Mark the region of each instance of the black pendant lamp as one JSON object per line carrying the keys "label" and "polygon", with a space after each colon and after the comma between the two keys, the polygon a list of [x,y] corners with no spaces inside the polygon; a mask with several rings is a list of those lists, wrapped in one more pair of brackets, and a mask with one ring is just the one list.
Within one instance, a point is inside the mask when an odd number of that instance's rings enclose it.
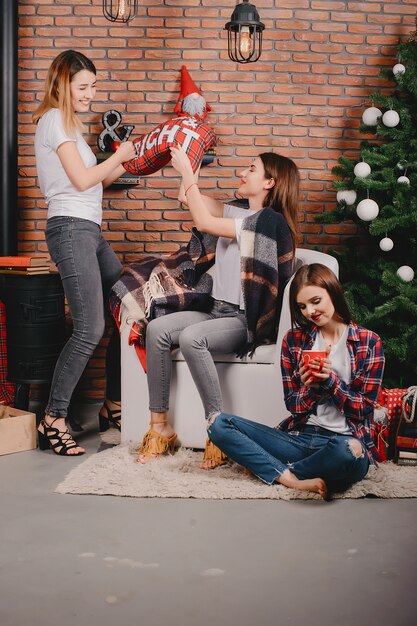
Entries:
{"label": "black pendant lamp", "polygon": [[230,20],[224,27],[228,32],[228,55],[231,60],[240,63],[246,63],[255,62],[260,58],[262,50],[262,32],[266,26],[261,21],[256,7],[247,0],[243,0],[241,4],[236,5]]}
{"label": "black pendant lamp", "polygon": [[103,0],[103,13],[106,18],[113,22],[122,22],[126,23],[136,17],[138,12],[138,0]]}

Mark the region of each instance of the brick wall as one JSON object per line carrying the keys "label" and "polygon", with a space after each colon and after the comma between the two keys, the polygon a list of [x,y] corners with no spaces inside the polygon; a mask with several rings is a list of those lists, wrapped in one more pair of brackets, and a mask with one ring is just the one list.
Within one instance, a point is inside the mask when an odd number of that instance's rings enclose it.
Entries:
{"label": "brick wall", "polygon": [[[213,109],[207,121],[215,128],[218,139],[216,162],[201,172],[201,187],[221,199],[231,197],[237,185],[236,173],[261,151],[275,150],[297,161],[302,175],[301,229],[304,247],[341,247],[344,235],[354,232],[354,225],[323,225],[314,223],[315,214],[334,208],[335,194],[331,187],[331,169],[341,153],[354,157],[359,147],[358,125],[370,92],[393,87],[379,78],[380,67],[394,65],[397,44],[415,28],[417,1],[396,0],[356,2],[316,0],[253,0],[265,25],[262,58],[256,64],[238,65],[228,60],[225,24],[230,18],[236,0],[139,0],[139,16],[127,25],[110,23],[102,15],[101,0],[19,0],[19,253],[44,252],[45,205],[37,186],[33,147],[34,129],[30,117],[41,96],[46,72],[52,59],[62,50],[75,47],[91,58],[98,68],[98,92],[88,121],[91,145],[95,147],[103,113],[113,107],[122,113],[124,122],[134,124],[133,137],[145,133],[171,116],[179,93],[179,69],[184,63]],[[187,240],[192,221],[176,200],[178,177],[171,167],[141,180],[137,187],[105,190],[103,231],[122,260],[128,262],[145,252],[170,252]],[[106,338],[98,348],[79,386],[82,395],[100,399],[104,389],[103,360]]]}

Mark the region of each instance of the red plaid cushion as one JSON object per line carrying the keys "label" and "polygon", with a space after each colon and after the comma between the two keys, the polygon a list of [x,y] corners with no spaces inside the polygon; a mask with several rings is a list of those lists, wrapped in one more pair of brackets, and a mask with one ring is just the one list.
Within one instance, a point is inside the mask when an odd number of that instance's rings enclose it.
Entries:
{"label": "red plaid cushion", "polygon": [[161,124],[148,133],[137,138],[134,141],[137,157],[123,164],[125,169],[133,175],[146,175],[156,172],[164,166],[171,160],[170,146],[180,145],[188,155],[194,172],[196,171],[202,160],[205,152],[216,144],[215,133],[211,128],[195,117],[180,117]]}
{"label": "red plaid cushion", "polygon": [[7,381],[7,355],[6,332],[6,312],[4,303],[0,301],[0,404],[12,405],[14,401],[15,385]]}

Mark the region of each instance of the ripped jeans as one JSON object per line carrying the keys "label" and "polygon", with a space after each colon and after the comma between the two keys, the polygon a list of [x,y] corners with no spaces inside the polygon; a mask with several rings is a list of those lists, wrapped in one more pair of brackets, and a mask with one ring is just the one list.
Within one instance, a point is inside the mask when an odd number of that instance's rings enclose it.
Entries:
{"label": "ripped jeans", "polygon": [[[285,470],[289,470],[299,479],[322,478],[332,490],[344,490],[350,485],[363,479],[368,472],[369,460],[365,446],[357,439],[349,435],[338,434],[317,426],[304,426],[302,430],[287,432],[232,415],[220,412],[212,421],[208,428],[209,437],[228,457],[249,470],[267,484],[273,484]],[[355,451],[355,446],[351,442],[360,443],[363,452]]]}

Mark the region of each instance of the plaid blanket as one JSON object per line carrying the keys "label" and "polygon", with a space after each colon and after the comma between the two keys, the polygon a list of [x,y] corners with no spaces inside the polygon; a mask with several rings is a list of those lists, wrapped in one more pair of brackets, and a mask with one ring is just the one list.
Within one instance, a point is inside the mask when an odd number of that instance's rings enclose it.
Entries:
{"label": "plaid blanket", "polygon": [[15,385],[7,381],[7,358],[6,335],[6,312],[4,303],[0,301],[0,404],[13,405],[15,390]]}
{"label": "plaid blanket", "polygon": [[[114,285],[110,300],[110,306],[115,319],[119,319],[121,303],[126,307],[128,319],[134,322],[133,328],[134,342],[144,347],[147,321],[167,313],[188,309],[203,310],[209,306],[212,287],[212,270],[215,260],[217,237],[201,233],[193,227],[190,241],[187,246],[170,255],[165,256],[147,255],[125,267],[119,281]],[[276,338],[283,290],[291,275],[293,254],[291,235],[283,216],[268,207],[244,219],[241,234],[241,275],[248,331],[247,344],[242,347],[241,355],[253,352],[257,345],[274,342]]]}

